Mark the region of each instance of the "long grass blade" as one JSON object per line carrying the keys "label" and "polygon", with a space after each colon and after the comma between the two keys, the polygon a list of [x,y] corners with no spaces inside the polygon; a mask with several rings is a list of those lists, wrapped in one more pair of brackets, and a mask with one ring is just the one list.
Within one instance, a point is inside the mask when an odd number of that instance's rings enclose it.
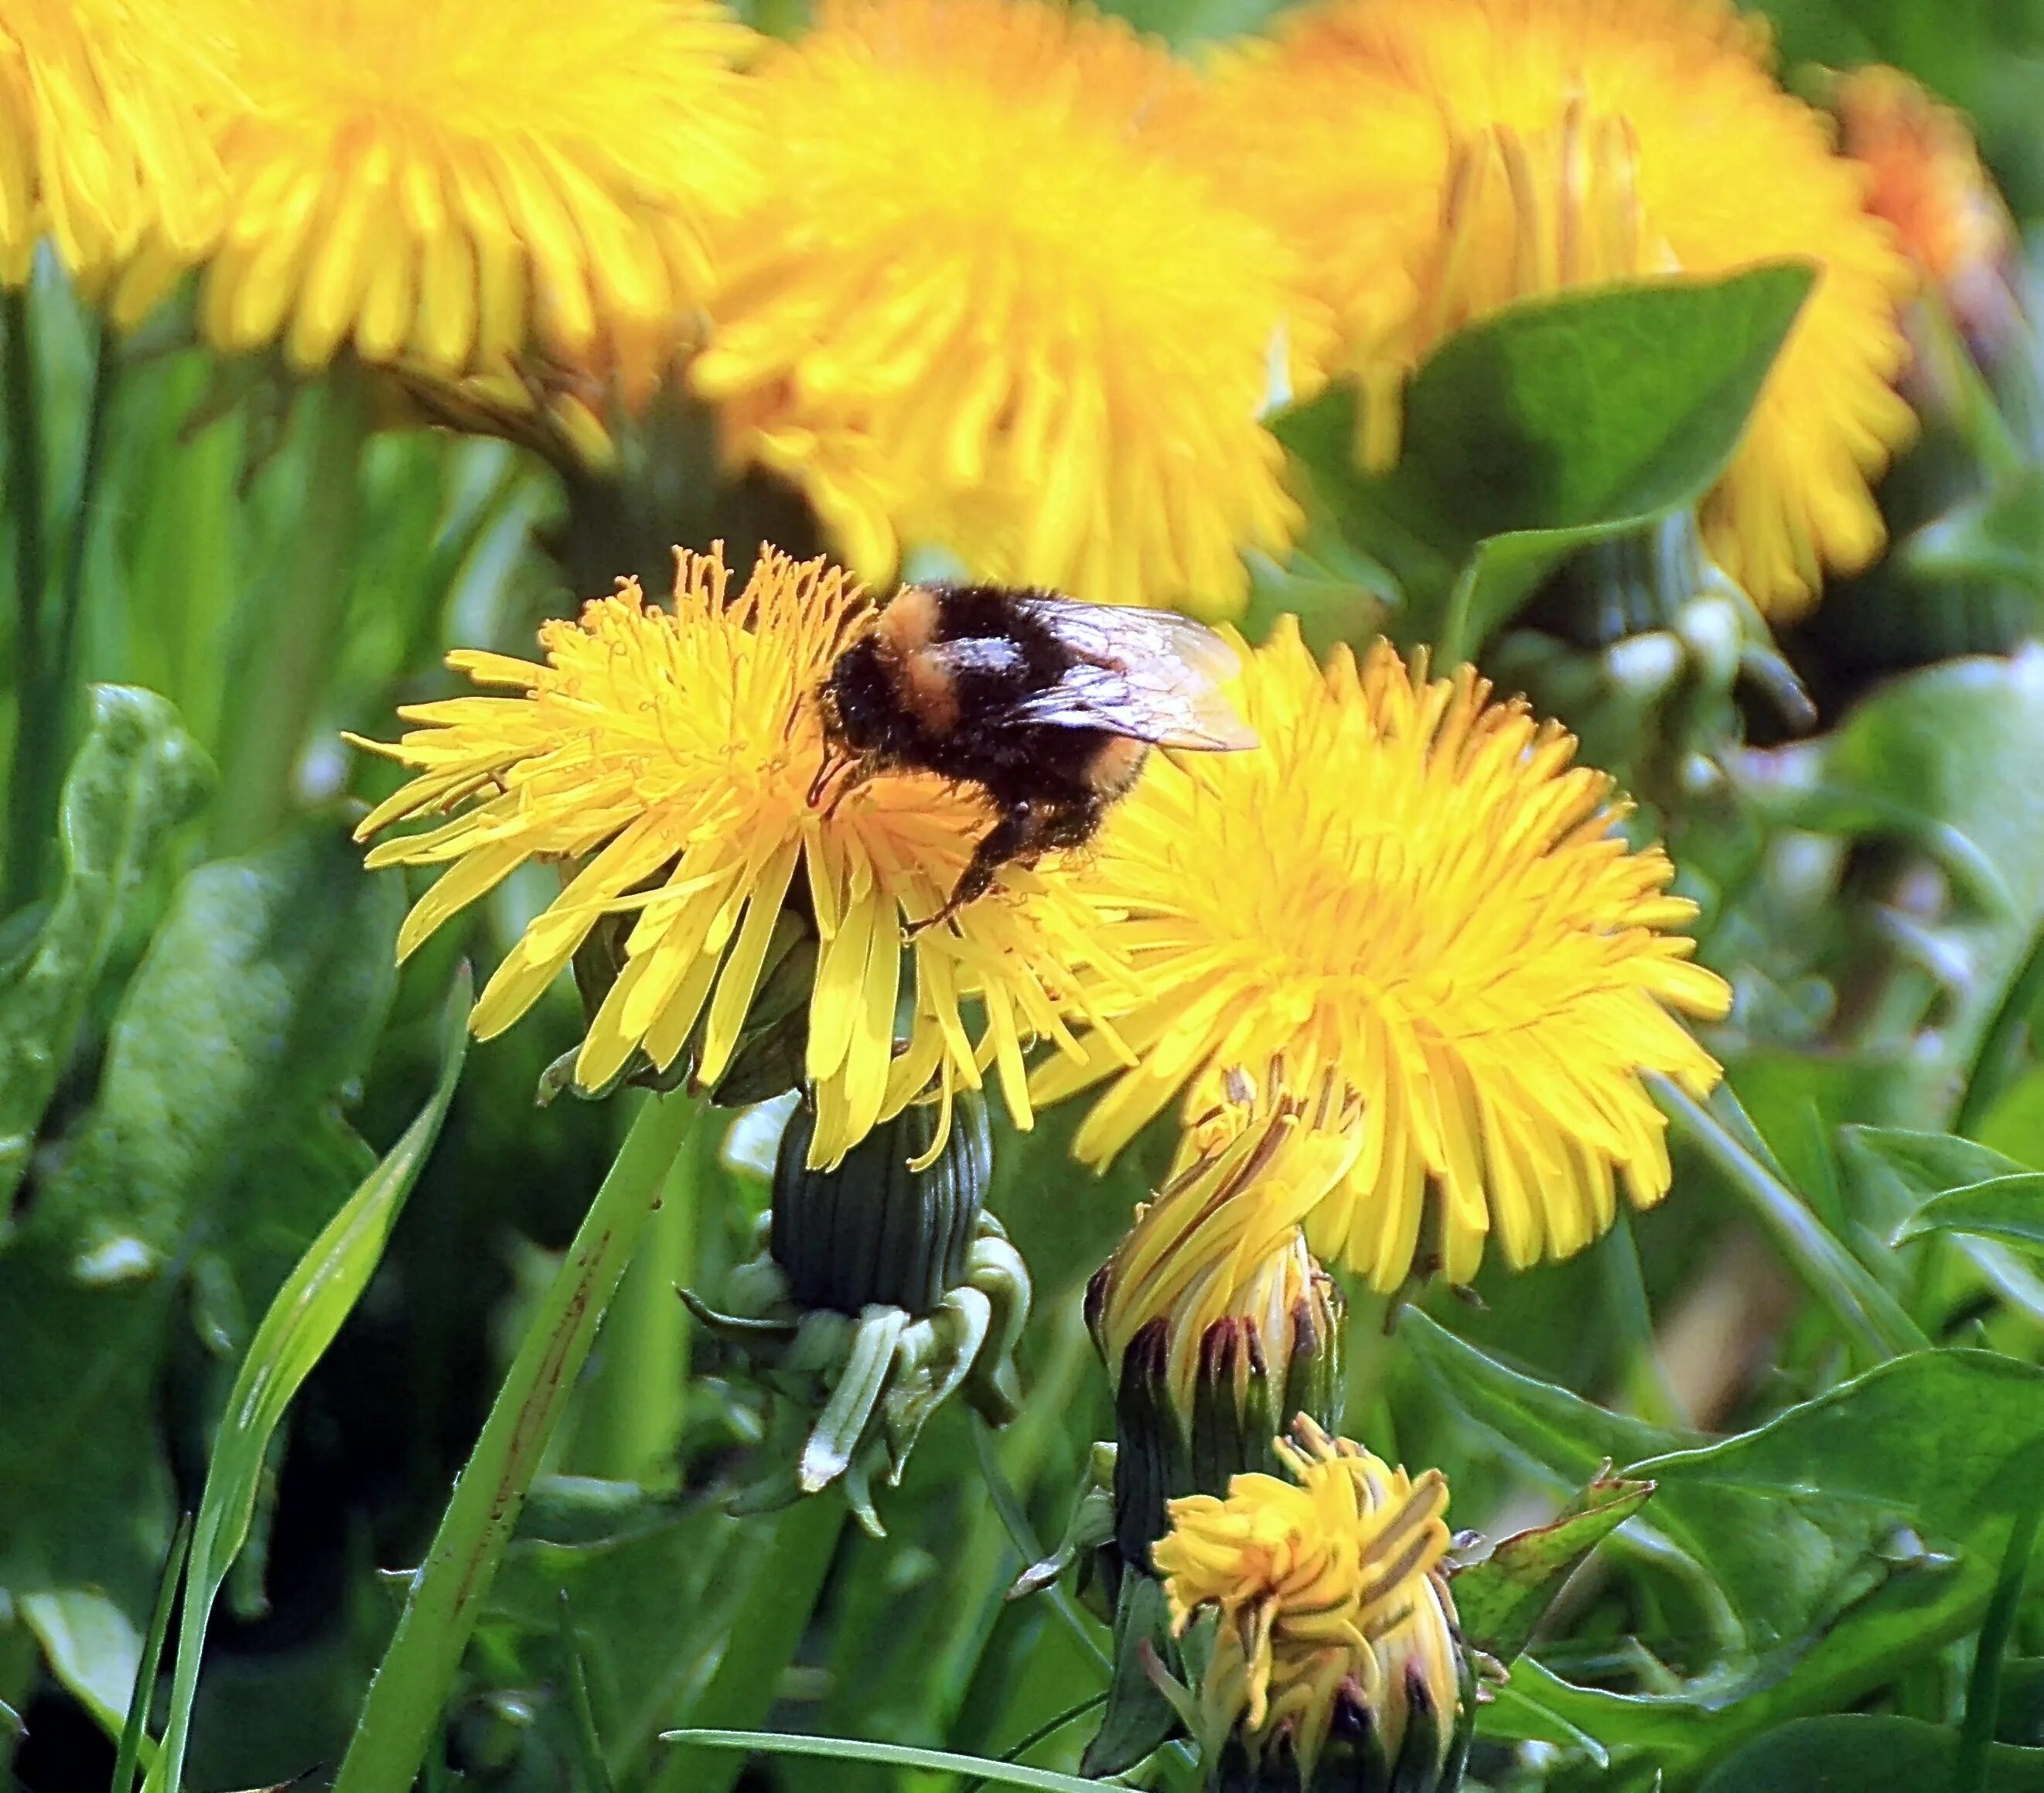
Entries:
{"label": "long grass blade", "polygon": [[1100,1793],[1101,1782],[1008,1762],[939,1750],[846,1738],[766,1732],[685,1730],[661,1733],[663,1741],[699,1747],[816,1756],[943,1772],[1044,1793]]}
{"label": "long grass blade", "polygon": [[291,1400],[338,1333],[378,1265],[392,1227],[451,1103],[465,1052],[471,979],[464,965],[447,1006],[439,1083],[428,1102],[386,1156],[317,1236],[280,1288],[252,1339],[215,1437],[193,1537],[171,1699],[162,1746],[144,1783],[146,1793],[179,1793],[182,1763],[208,1624],[219,1589],[248,1534],[267,1445]]}
{"label": "long grass blade", "polygon": [[110,1793],[132,1793],[170,1620],[182,1576],[192,1533],[192,1514],[182,1514],[167,1554],[117,1750]]}

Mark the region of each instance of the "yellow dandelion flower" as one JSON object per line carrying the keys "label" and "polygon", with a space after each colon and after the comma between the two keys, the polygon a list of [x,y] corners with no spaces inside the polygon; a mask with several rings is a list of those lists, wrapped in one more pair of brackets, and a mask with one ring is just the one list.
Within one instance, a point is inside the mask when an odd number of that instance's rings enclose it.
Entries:
{"label": "yellow dandelion flower", "polygon": [[[680,553],[672,609],[648,605],[635,583],[540,630],[545,664],[472,650],[448,656],[455,671],[516,694],[467,696],[400,710],[417,727],[391,746],[362,741],[420,774],[363,820],[358,839],[407,818],[459,810],[431,831],[382,841],[367,863],[448,867],[407,917],[398,938],[401,957],[530,859],[574,866],[560,896],[528,927],[478,998],[473,1030],[489,1038],[524,1014],[605,915],[632,915],[622,968],[591,1023],[574,1068],[582,1087],[604,1087],[642,1049],[658,1068],[670,1066],[700,1025],[697,1082],[710,1087],[728,1068],[783,907],[805,908],[820,942],[808,1011],[806,1068],[819,1109],[809,1161],[826,1166],[936,1079],[946,1096],[993,1064],[1017,1123],[1030,1124],[1022,1050],[1037,1035],[1078,1050],[1062,1013],[1093,929],[1090,912],[1051,872],[1005,868],[995,894],[908,940],[905,927],[937,911],[991,818],[980,801],[927,775],[878,777],[820,810],[810,791],[824,752],[816,691],[861,614],[859,587],[840,568],[763,550],[742,594],[732,598],[720,549]],[[896,1052],[906,949],[912,985],[907,1043]],[[984,1014],[976,1042],[962,1018],[969,1006]]]}
{"label": "yellow dandelion flower", "polygon": [[1185,1131],[1169,1176],[1088,1290],[1089,1318],[1108,1364],[1120,1366],[1139,1333],[1162,1322],[1167,1385],[1181,1415],[1193,1415],[1197,1383],[1212,1355],[1213,1328],[1232,1325],[1257,1341],[1254,1352],[1226,1351],[1231,1376],[1246,1380],[1253,1363],[1274,1388],[1286,1385],[1295,1341],[1325,1350],[1336,1327],[1329,1321],[1327,1280],[1308,1249],[1301,1222],[1352,1168],[1363,1138],[1360,1105],[1329,1080],[1312,1104],[1281,1091],[1260,1102],[1235,1079],[1224,1103]]}
{"label": "yellow dandelion flower", "polygon": [[0,0],[0,282],[17,285],[27,276],[36,240],[47,231],[64,264],[75,275],[96,279],[133,252],[148,229],[188,249],[200,241],[221,174],[193,102],[225,94],[209,3],[167,7],[121,0]]}
{"label": "yellow dandelion flower", "polygon": [[1701,1095],[1719,1069],[1669,1011],[1716,1018],[1729,1001],[1723,982],[1689,961],[1692,941],[1662,931],[1691,920],[1694,905],[1665,893],[1673,868],[1661,851],[1628,852],[1608,778],[1570,764],[1573,739],[1514,702],[1498,703],[1470,668],[1436,680],[1380,642],[1358,667],[1344,648],[1322,670],[1288,618],[1245,662],[1238,705],[1264,744],[1258,752],[1159,763],[1110,817],[1081,885],[1111,918],[1101,937],[1149,990],[1080,1060],[1048,1063],[1035,1093],[1050,1101],[1113,1076],[1074,1141],[1082,1158],[1104,1164],[1182,1089],[1199,1112],[1219,1074],[1232,1068],[1303,1091],[1336,1076],[1362,1102],[1362,1147],[1347,1173],[1305,1219],[1313,1249],[1394,1289],[1412,1264],[1430,1183],[1438,1195],[1437,1249],[1450,1279],[1472,1277],[1492,1230],[1513,1267],[1581,1249],[1612,1220],[1616,1178],[1641,1206],[1658,1200],[1669,1182],[1664,1122],[1639,1079],[1656,1071]]}
{"label": "yellow dandelion flower", "polygon": [[800,486],[854,566],[869,578],[890,574],[905,543],[946,546],[978,577],[1062,587],[1095,601],[1189,602],[1211,614],[1238,607],[1247,589],[1241,548],[1282,548],[1299,520],[1281,484],[1281,452],[1258,421],[1274,339],[1287,310],[1285,260],[1274,236],[1144,144],[1144,118],[1195,77],[1120,21],[1038,0],[827,0],[815,29],[761,70],[768,163],[759,204],[727,233],[711,344],[693,366],[695,389],[719,405],[727,452],[739,462],[763,464]]}
{"label": "yellow dandelion flower", "polygon": [[1873,64],[1840,78],[1831,98],[1841,125],[1842,148],[1869,174],[1867,209],[1892,227],[1900,244],[1984,358],[2005,343],[2020,322],[2020,305],[2011,285],[2011,269],[2017,256],[2015,227],[1959,113],[1935,102],[1918,83],[1894,68]]}
{"label": "yellow dandelion flower", "polygon": [[1254,1472],[1234,1477],[1225,1499],[1200,1494],[1170,1502],[1171,1532],[1153,1548],[1176,1629],[1181,1633],[1202,1608],[1220,1613],[1215,1647],[1201,1691],[1203,1715],[1217,1733],[1239,1724],[1254,1756],[1279,1735],[1287,1737],[1308,1783],[1339,1703],[1347,1699],[1367,1718],[1372,1745],[1397,1762],[1411,1726],[1429,1722],[1434,1771],[1446,1756],[1459,1696],[1454,1610],[1441,1564],[1450,1541],[1444,1520],[1448,1487],[1437,1470],[1413,1478],[1301,1417],[1295,1444],[1279,1439],[1274,1446],[1293,1480]]}
{"label": "yellow dandelion flower", "polygon": [[[494,371],[528,341],[567,357],[601,348],[632,353],[679,326],[711,280],[705,235],[713,217],[740,200],[752,162],[744,83],[730,65],[751,40],[713,0],[241,0],[233,15],[232,68],[244,98],[216,121],[229,188],[206,272],[201,318],[210,341],[230,352],[257,348],[279,337],[298,364],[322,365],[346,344],[371,363],[406,362],[439,375]],[[153,301],[180,264],[173,244],[156,244],[139,261],[119,297],[119,315],[131,318]]]}
{"label": "yellow dandelion flower", "polygon": [[1879,551],[1884,532],[1869,484],[1912,429],[1911,414],[1891,385],[1905,357],[1896,311],[1910,277],[1885,229],[1862,208],[1862,173],[1833,152],[1824,117],[1782,91],[1769,73],[1765,26],[1712,0],[1331,0],[1291,16],[1272,48],[1235,56],[1180,136],[1188,152],[1255,195],[1302,250],[1317,294],[1333,308],[1371,404],[1379,451],[1395,446],[1395,394],[1404,376],[1445,334],[1513,299],[1569,287],[1672,274],[1723,275],[1786,256],[1815,262],[1819,279],[1766,383],[1744,441],[1703,513],[1712,552],[1765,610],[1789,616],[1813,602],[1825,566],[1853,571]]}

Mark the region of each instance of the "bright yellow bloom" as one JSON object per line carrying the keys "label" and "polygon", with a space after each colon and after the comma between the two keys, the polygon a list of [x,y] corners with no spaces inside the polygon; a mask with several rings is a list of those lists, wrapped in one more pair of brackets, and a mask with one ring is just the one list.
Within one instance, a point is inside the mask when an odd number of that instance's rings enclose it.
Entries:
{"label": "bright yellow bloom", "polygon": [[[463,697],[400,710],[417,728],[393,746],[364,742],[421,774],[363,819],[358,839],[401,819],[459,808],[451,821],[374,848],[369,865],[446,864],[450,868],[412,910],[398,937],[401,957],[528,859],[554,860],[576,867],[560,896],[530,925],[482,991],[472,1022],[480,1038],[499,1033],[528,1010],[605,914],[633,914],[623,968],[591,1024],[574,1069],[582,1087],[602,1087],[641,1050],[664,1069],[701,1025],[697,1081],[711,1087],[726,1070],[798,872],[820,944],[809,1004],[806,1068],[819,1106],[810,1162],[828,1164],[937,1079],[946,1097],[995,1064],[1012,1115],[1029,1125],[1022,1045],[1039,1034],[1076,1050],[1060,1013],[1093,929],[1091,914],[1054,871],[1006,867],[994,893],[912,938],[912,1002],[906,1048],[894,1055],[907,923],[935,914],[992,818],[979,800],[926,775],[878,777],[827,811],[812,805],[809,790],[824,755],[816,692],[859,614],[860,588],[838,568],[764,550],[742,594],[730,598],[721,551],[679,554],[673,609],[647,605],[635,583],[540,630],[545,665],[474,650],[449,655],[454,669],[517,695]],[[968,999],[985,1014],[977,1044],[960,1016]]]}
{"label": "bright yellow bloom", "polygon": [[[729,65],[751,37],[711,0],[238,0],[232,67],[246,101],[216,119],[230,188],[206,271],[201,318],[211,341],[231,352],[259,348],[279,337],[298,364],[324,364],[345,344],[372,363],[407,362],[436,375],[495,372],[523,345],[573,358],[595,352],[644,355],[650,339],[671,339],[710,283],[705,234],[713,218],[741,199],[753,146],[743,80]],[[180,258],[159,244],[124,286],[121,315],[135,316],[160,292]]]}
{"label": "bright yellow bloom", "polygon": [[1765,610],[1791,615],[1813,602],[1824,566],[1854,570],[1878,552],[1884,532],[1868,486],[1913,425],[1892,384],[1905,354],[1895,311],[1909,277],[1885,229],[1862,209],[1862,173],[1832,152],[1825,119],[1778,87],[1768,67],[1765,27],[1715,0],[1332,0],[1289,16],[1270,46],[1235,56],[1184,134],[1187,152],[1255,196],[1303,250],[1317,291],[1334,309],[1372,405],[1378,448],[1396,447],[1395,396],[1402,378],[1444,335],[1513,299],[1567,287],[1674,273],[1719,275],[1783,257],[1815,261],[1820,277],[1765,385],[1745,440],[1703,514],[1713,554]]}
{"label": "bright yellow bloom", "polygon": [[1281,452],[1257,420],[1286,302],[1286,259],[1273,235],[1145,145],[1144,120],[1195,77],[1121,22],[1040,0],[826,0],[816,28],[763,67],[759,82],[769,147],[763,200],[727,235],[710,347],[694,364],[696,390],[720,403],[727,452],[797,483],[862,575],[886,577],[908,544],[948,548],[978,577],[1062,587],[1089,600],[1157,603],[1183,598],[1210,614],[1238,608],[1247,587],[1240,548],[1282,549],[1299,520],[1280,483]]}
{"label": "bright yellow bloom", "polygon": [[95,279],[133,252],[147,229],[189,250],[200,242],[221,174],[193,105],[225,93],[209,0],[172,6],[127,0],[0,0],[0,282],[17,285],[27,276],[36,240],[47,231],[63,263],[74,274]]}
{"label": "bright yellow bloom", "polygon": [[1052,1060],[1035,1085],[1041,1101],[1116,1076],[1076,1136],[1081,1157],[1104,1164],[1183,1088],[1195,1114],[1228,1069],[1304,1092],[1335,1076],[1362,1102],[1363,1144],[1347,1174],[1305,1219],[1312,1247],[1392,1290],[1412,1266],[1430,1183],[1436,1192],[1442,1268],[1455,1282],[1473,1275],[1492,1230],[1513,1267],[1581,1249],[1612,1221],[1618,1175],[1638,1206],[1658,1201],[1669,1184],[1664,1122],[1639,1079],[1656,1071],[1700,1095],[1716,1083],[1719,1068],[1669,1011],[1721,1016],[1729,998],[1722,980],[1689,961],[1693,942],[1661,931],[1690,921],[1695,906],[1664,893],[1673,868],[1659,849],[1631,852],[1614,829],[1623,812],[1604,775],[1570,764],[1573,739],[1514,702],[1495,704],[1471,668],[1435,681],[1380,642],[1359,668],[1344,647],[1322,671],[1288,619],[1244,662],[1238,707],[1263,742],[1257,752],[1161,759],[1108,819],[1081,886],[1112,917],[1104,937],[1150,991],[1080,1062]]}
{"label": "bright yellow bloom", "polygon": [[1919,85],[1894,68],[1875,64],[1854,71],[1838,81],[1831,101],[1841,123],[1843,149],[1869,172],[1867,209],[1892,226],[1903,246],[1980,351],[1990,352],[2006,342],[2021,321],[2010,273],[2017,256],[2015,229],[2005,203],[1982,163],[1963,117],[1934,101]]}
{"label": "bright yellow bloom", "polygon": [[1327,1279],[1309,1252],[1300,1223],[1353,1167],[1362,1137],[1359,1106],[1328,1082],[1312,1105],[1282,1092],[1261,1103],[1242,1087],[1183,1135],[1170,1175],[1151,1202],[1139,1207],[1132,1228],[1089,1290],[1089,1317],[1108,1364],[1116,1372],[1137,1333],[1161,1318],[1169,1329],[1166,1376],[1181,1412],[1189,1418],[1209,1329],[1224,1321],[1247,1322],[1254,1332],[1256,1352],[1231,1354],[1234,1372],[1246,1376],[1253,1354],[1276,1389],[1285,1386],[1301,1309],[1323,1351],[1327,1347]]}
{"label": "bright yellow bloom", "polygon": [[1443,1754],[1456,1706],[1458,1674],[1454,1607],[1440,1564],[1451,1541],[1443,1519],[1449,1490],[1438,1470],[1411,1479],[1346,1439],[1333,1439],[1303,1415],[1294,1426],[1299,1443],[1274,1442],[1293,1481],[1254,1472],[1233,1477],[1225,1500],[1201,1494],[1170,1503],[1173,1531],[1152,1549],[1177,1631],[1182,1633],[1201,1608],[1215,1607],[1221,1618],[1201,1698],[1206,1719],[1216,1732],[1239,1723],[1254,1756],[1276,1737],[1286,1735],[1307,1782],[1343,1697],[1358,1703],[1385,1756],[1397,1760],[1417,1699],[1429,1703]]}

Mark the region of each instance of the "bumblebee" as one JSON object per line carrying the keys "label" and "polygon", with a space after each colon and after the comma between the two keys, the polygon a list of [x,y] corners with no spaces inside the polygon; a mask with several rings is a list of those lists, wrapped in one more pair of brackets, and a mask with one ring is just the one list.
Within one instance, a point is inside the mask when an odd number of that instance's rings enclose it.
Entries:
{"label": "bumblebee", "polygon": [[985,892],[1002,865],[1090,841],[1111,804],[1132,788],[1152,746],[1206,751],[1245,750],[1258,743],[1218,687],[1239,666],[1233,648],[1204,626],[1171,612],[1084,603],[1045,590],[929,583],[903,587],[836,659],[820,694],[828,749],[810,794],[813,803],[840,777],[832,803],[863,779],[887,770],[919,768],[983,791],[997,813],[943,906],[920,925],[939,924]]}

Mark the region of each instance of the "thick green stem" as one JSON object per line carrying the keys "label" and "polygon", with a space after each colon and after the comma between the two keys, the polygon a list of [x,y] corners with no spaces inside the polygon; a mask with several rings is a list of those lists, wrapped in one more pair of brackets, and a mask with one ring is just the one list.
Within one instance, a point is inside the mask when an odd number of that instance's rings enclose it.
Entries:
{"label": "thick green stem", "polygon": [[536,1473],[667,1174],[699,1110],[697,1104],[678,1095],[646,1102],[536,1313],[459,1479],[367,1696],[335,1784],[335,1793],[405,1793],[417,1772],[440,1719],[471,1633]]}
{"label": "thick green stem", "polygon": [[686,1418],[691,1322],[676,1291],[693,1281],[700,1189],[714,1170],[711,1145],[716,1129],[705,1126],[690,1139],[669,1169],[643,1238],[613,1302],[586,1394],[571,1456],[577,1472],[668,1488],[679,1483],[678,1448]]}
{"label": "thick green stem", "polygon": [[341,364],[320,386],[305,390],[299,402],[313,408],[303,523],[290,589],[268,594],[254,616],[238,699],[231,705],[222,747],[221,797],[216,808],[216,848],[225,855],[248,851],[275,833],[290,814],[294,780],[309,731],[321,715],[322,693],[341,645],[352,567],[355,564],[362,457],[369,437],[367,397],[354,371]]}
{"label": "thick green stem", "polygon": [[8,829],[2,914],[33,902],[40,885],[56,787],[55,718],[59,714],[44,645],[44,605],[48,575],[40,412],[31,333],[31,298],[25,285],[0,294],[0,329],[4,329],[3,367],[7,500],[14,530],[17,620],[14,646],[15,729],[9,773]]}

